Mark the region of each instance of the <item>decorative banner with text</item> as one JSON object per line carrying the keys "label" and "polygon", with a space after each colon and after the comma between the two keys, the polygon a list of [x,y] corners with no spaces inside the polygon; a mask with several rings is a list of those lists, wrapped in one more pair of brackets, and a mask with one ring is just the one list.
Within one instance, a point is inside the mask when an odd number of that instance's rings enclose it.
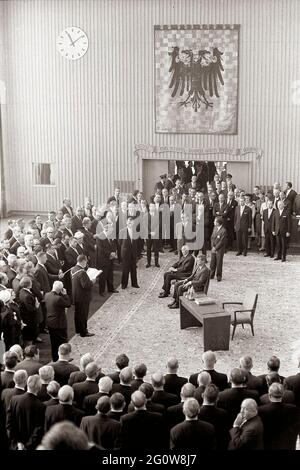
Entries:
{"label": "decorative banner with text", "polygon": [[238,98],[238,65],[239,25],[169,25],[169,26],[154,26],[155,44],[155,93],[156,115],[156,133],[237,134]]}

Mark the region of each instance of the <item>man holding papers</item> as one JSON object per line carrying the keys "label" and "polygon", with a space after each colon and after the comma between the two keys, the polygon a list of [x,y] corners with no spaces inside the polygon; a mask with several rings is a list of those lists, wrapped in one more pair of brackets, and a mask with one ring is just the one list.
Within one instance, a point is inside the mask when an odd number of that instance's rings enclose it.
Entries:
{"label": "man holding papers", "polygon": [[76,333],[83,337],[94,336],[93,333],[88,332],[87,327],[87,323],[89,310],[89,306],[91,298],[91,293],[93,285],[96,281],[96,277],[92,277],[93,280],[90,280],[90,278],[86,271],[87,263],[87,257],[84,255],[79,255],[77,259],[77,263],[71,270],[73,300],[75,308],[74,316]]}

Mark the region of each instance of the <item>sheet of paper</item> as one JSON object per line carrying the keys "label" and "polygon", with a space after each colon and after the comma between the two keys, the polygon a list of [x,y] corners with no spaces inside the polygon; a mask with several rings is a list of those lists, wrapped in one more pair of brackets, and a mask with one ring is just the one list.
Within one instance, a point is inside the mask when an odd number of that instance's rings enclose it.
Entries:
{"label": "sheet of paper", "polygon": [[89,277],[91,281],[93,281],[103,272],[102,270],[98,270],[94,268],[88,268],[86,272]]}

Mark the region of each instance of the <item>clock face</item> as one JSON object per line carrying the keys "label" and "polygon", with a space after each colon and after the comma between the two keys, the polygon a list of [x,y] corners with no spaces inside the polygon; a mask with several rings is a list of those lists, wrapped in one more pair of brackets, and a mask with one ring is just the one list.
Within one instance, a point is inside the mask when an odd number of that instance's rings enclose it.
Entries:
{"label": "clock face", "polygon": [[88,38],[86,33],[78,27],[72,26],[67,28],[58,35],[57,42],[57,48],[61,55],[66,58],[70,60],[75,60],[79,59],[84,56],[88,49]]}

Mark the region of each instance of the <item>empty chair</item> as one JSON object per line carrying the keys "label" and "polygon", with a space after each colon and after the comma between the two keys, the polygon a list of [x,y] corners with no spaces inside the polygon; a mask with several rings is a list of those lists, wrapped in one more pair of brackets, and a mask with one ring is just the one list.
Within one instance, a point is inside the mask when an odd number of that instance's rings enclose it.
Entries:
{"label": "empty chair", "polygon": [[252,333],[254,337],[254,327],[253,322],[256,308],[257,304],[258,294],[254,290],[250,288],[246,290],[245,296],[243,302],[226,302],[222,303],[223,309],[225,305],[242,305],[238,310],[234,310],[231,321],[232,326],[233,324],[232,341],[234,336],[235,330],[237,325],[241,324],[244,329],[244,324],[250,324]]}

